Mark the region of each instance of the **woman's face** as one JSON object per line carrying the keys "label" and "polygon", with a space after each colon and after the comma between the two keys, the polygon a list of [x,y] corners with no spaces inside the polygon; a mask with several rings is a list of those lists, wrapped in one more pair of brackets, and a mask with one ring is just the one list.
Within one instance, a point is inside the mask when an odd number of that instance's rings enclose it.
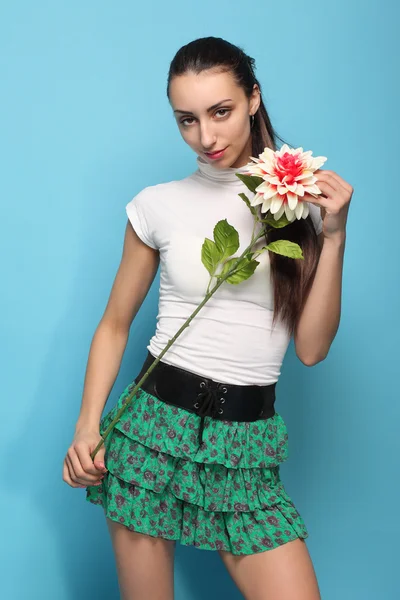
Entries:
{"label": "woman's face", "polygon": [[[217,168],[238,167],[248,164],[251,153],[250,116],[256,112],[260,103],[260,96],[258,86],[254,86],[252,97],[247,99],[243,89],[238,86],[230,72],[217,72],[213,70],[208,70],[198,74],[192,72],[174,77],[171,81],[169,91],[170,101],[179,129],[184,140],[194,151],[206,161]],[[222,154],[210,155],[217,151],[223,151]]]}

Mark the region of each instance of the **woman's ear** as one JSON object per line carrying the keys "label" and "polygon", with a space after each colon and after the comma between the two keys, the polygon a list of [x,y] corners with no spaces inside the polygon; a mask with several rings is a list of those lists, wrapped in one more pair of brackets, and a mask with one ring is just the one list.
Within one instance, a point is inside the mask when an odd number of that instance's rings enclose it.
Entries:
{"label": "woman's ear", "polygon": [[250,100],[250,114],[254,115],[257,111],[260,105],[261,101],[261,96],[259,86],[256,84],[254,84],[252,94]]}

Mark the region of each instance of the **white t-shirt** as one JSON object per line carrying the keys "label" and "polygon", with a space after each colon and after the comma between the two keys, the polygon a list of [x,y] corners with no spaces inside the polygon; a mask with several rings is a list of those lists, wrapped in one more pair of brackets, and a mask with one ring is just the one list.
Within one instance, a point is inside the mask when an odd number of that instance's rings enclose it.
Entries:
{"label": "white t-shirt", "polygon": [[[127,204],[126,211],[133,228],[142,241],[160,252],[160,286],[156,330],[147,348],[156,358],[205,296],[210,276],[201,260],[201,249],[205,238],[213,239],[213,228],[219,220],[226,219],[239,233],[240,247],[234,256],[239,256],[250,242],[254,222],[250,210],[238,195],[241,191],[252,197],[251,193],[234,173],[247,171],[245,167],[237,168],[217,169],[198,156],[196,171],[184,179],[146,187]],[[165,362],[220,382],[247,385],[266,385],[277,381],[290,338],[284,325],[279,320],[272,330],[273,304],[273,291],[270,280],[269,252],[263,252],[258,259],[260,263],[250,279],[237,284],[223,283],[161,359]],[[318,234],[322,229],[322,221],[318,207],[310,203],[310,213]],[[255,248],[265,246],[265,238],[261,238]]]}

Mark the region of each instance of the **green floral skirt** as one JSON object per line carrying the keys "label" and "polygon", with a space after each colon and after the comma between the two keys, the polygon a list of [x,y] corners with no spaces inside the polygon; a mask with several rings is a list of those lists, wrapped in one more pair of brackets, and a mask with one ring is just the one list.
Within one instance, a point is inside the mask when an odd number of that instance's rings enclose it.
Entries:
{"label": "green floral skirt", "polygon": [[[287,431],[282,417],[277,413],[270,418],[253,422],[231,422],[206,417],[202,445],[198,444],[199,415],[168,404],[140,388],[105,441],[105,462],[108,470],[100,486],[88,486],[86,500],[103,507],[107,517],[126,526],[130,530],[209,550],[225,550],[237,555],[253,554],[274,548],[296,538],[307,538],[308,534],[304,523],[280,480],[279,466],[287,457]],[[136,382],[132,382],[124,391],[116,404],[101,420],[100,430],[102,434],[125,402]]]}

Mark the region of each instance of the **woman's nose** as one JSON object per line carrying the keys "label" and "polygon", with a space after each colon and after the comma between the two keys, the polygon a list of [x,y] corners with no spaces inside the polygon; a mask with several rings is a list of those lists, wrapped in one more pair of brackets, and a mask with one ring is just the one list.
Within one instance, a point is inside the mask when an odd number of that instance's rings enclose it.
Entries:
{"label": "woman's nose", "polygon": [[211,125],[207,123],[200,124],[200,130],[201,144],[204,150],[206,151],[214,146],[216,140],[216,136]]}

